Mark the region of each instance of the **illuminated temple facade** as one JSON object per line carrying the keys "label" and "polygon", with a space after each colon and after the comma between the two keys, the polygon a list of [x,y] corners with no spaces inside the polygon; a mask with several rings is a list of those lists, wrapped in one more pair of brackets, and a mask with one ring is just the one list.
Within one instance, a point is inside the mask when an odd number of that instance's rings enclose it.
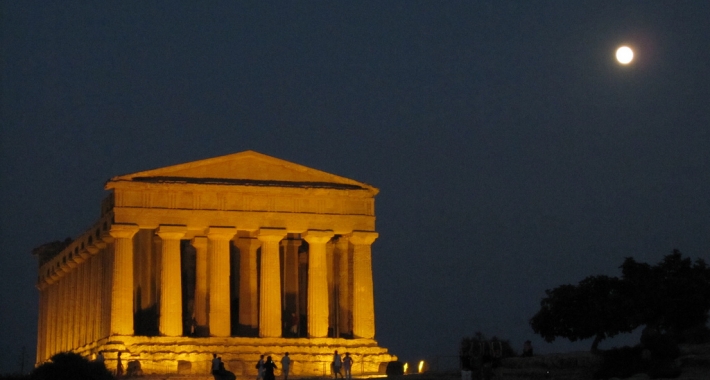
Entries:
{"label": "illuminated temple facade", "polygon": [[108,368],[115,371],[119,352],[124,369],[139,369],[145,374],[209,374],[212,353],[220,355],[227,369],[238,375],[253,375],[259,355],[272,355],[277,363],[286,351],[292,360],[291,374],[303,376],[329,375],[333,351],[350,352],[354,359],[353,375],[382,373],[387,362],[397,359],[376,343],[371,248],[378,235],[375,231],[374,198],[379,189],[359,182],[247,150],[239,153],[111,178],[104,186],[110,193],[101,205],[101,216],[95,224],[76,239],[46,244],[33,250],[39,261],[38,288],[40,292],[37,356],[38,365],[60,351],[73,351],[90,359],[103,350]]}

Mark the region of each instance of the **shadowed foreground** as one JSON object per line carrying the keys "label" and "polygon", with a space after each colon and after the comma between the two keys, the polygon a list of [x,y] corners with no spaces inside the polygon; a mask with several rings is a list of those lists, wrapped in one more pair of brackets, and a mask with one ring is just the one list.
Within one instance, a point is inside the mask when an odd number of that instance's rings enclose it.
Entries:
{"label": "shadowed foreground", "polygon": [[[494,370],[489,374],[491,379],[530,380],[536,379],[571,380],[594,380],[594,373],[599,369],[603,358],[590,352],[577,352],[573,353],[543,355],[525,358],[521,357],[507,358],[502,360],[501,367]],[[702,345],[680,345],[680,357],[675,361],[681,370],[680,376],[675,379],[690,380],[705,380],[710,379],[710,344]],[[460,372],[449,372],[445,373],[429,373],[405,376],[407,380],[457,380],[462,378]],[[642,380],[652,378],[645,374],[635,374],[626,379]],[[481,375],[472,374],[472,380],[486,378]],[[657,377],[657,379],[667,379],[670,377]],[[608,379],[618,379],[613,376]]]}
{"label": "shadowed foreground", "polygon": [[[601,356],[586,352],[542,355],[524,358],[516,357],[503,359],[500,367],[489,372],[490,379],[529,380],[545,379],[560,380],[594,380],[594,374],[599,368],[602,362]],[[706,380],[710,378],[710,344],[701,345],[680,345],[680,355],[675,362],[680,369],[680,375],[675,379],[688,380]],[[400,380],[458,380],[462,378],[461,372],[456,371],[432,372],[420,374],[413,374],[394,377]],[[150,375],[135,377],[120,377],[126,380],[212,380],[214,376],[206,375]],[[635,374],[625,379],[643,380],[652,378],[645,374]],[[301,380],[316,379],[326,379],[330,377],[307,377],[292,376],[288,378]],[[0,379],[17,379],[28,380],[31,376],[21,377],[4,375]],[[472,374],[471,380],[484,379],[486,374]],[[251,375],[238,375],[237,380],[252,379]],[[669,379],[673,377],[655,377],[659,379]],[[614,377],[608,379],[620,379]]]}

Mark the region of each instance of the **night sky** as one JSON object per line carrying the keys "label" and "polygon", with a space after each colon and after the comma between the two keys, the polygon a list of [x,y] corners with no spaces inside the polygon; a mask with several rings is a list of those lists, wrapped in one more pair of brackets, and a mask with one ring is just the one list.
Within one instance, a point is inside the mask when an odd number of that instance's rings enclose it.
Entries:
{"label": "night sky", "polygon": [[[654,264],[676,247],[688,256],[710,260],[710,3],[705,1],[275,2],[191,2],[187,1],[90,3],[7,1],[1,2],[2,58],[0,134],[0,269],[0,373],[18,370],[22,345],[34,362],[37,318],[36,261],[30,250],[46,242],[78,236],[98,219],[106,181],[113,176],[251,150],[366,183],[381,189],[376,198],[378,240],[373,245],[377,341],[404,360],[432,359],[438,355],[456,355],[460,339],[478,331],[510,340],[517,351],[528,338],[539,353],[589,349],[591,341],[544,343],[528,325],[547,289],[599,274],[616,275],[625,256]],[[629,67],[616,63],[613,52],[623,43],[635,49],[636,60]],[[626,338],[602,342],[601,349],[623,343]]]}

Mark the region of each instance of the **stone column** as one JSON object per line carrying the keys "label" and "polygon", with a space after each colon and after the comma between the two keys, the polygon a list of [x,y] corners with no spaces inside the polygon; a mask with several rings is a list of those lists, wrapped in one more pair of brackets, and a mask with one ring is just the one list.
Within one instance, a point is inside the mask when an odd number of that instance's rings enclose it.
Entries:
{"label": "stone column", "polygon": [[41,363],[39,358],[43,359],[42,362],[48,359],[51,353],[52,329],[52,323],[55,315],[52,309],[52,302],[51,298],[53,295],[52,289],[54,287],[50,284],[45,286],[43,291],[44,301],[43,299],[44,306],[43,339],[41,356],[37,358],[37,362]]}
{"label": "stone column", "polygon": [[55,310],[57,316],[55,344],[55,353],[60,352],[66,350],[63,346],[63,335],[65,327],[65,312],[64,314],[65,306],[65,299],[66,295],[65,290],[65,278],[63,277],[57,281],[57,293],[58,297]]}
{"label": "stone column", "polygon": [[207,261],[207,237],[194,237],[191,242],[196,251],[196,280],[194,302],[194,315],[198,331],[199,330],[205,329],[208,323],[207,310],[208,274]]}
{"label": "stone column", "polygon": [[329,328],[333,328],[333,337],[337,337],[337,314],[337,302],[336,284],[337,278],[336,261],[334,257],[335,243],[334,245],[331,239],[326,245],[326,251],[328,294],[328,324]]}
{"label": "stone column", "polygon": [[86,324],[87,343],[93,342],[94,332],[94,325],[96,318],[94,314],[95,306],[99,301],[94,297],[95,279],[95,265],[96,257],[90,257],[87,261],[87,296],[87,317],[85,322]]}
{"label": "stone column", "polygon": [[55,282],[55,287],[54,291],[55,301],[53,307],[54,311],[53,334],[53,341],[51,353],[52,354],[62,351],[61,343],[62,325],[63,321],[62,306],[63,288],[61,280]]}
{"label": "stone column", "polygon": [[91,317],[89,327],[89,339],[91,343],[99,339],[98,331],[101,320],[100,310],[103,302],[100,290],[103,285],[101,282],[101,269],[100,264],[101,260],[101,256],[105,255],[108,249],[104,249],[100,256],[93,256],[90,260],[91,264],[91,281],[89,294],[90,300],[90,313]]}
{"label": "stone column", "polygon": [[[283,274],[283,309],[289,312],[298,314],[298,292],[299,282],[298,275],[299,269],[298,250],[302,243],[301,239],[289,239],[280,241],[283,248],[283,266],[282,270]],[[291,315],[283,317],[291,320]]]}
{"label": "stone column", "polygon": [[240,264],[239,287],[239,325],[254,329],[258,328],[258,305],[257,262],[257,250],[262,243],[256,238],[250,237],[240,237],[234,241],[239,250]]}
{"label": "stone column", "polygon": [[60,322],[58,328],[59,328],[58,335],[58,351],[67,351],[66,344],[67,318],[66,309],[67,311],[67,279],[65,273],[58,282],[59,286],[59,292],[60,296],[58,304],[59,307],[57,311],[59,318],[58,318]]}
{"label": "stone column", "polygon": [[331,230],[323,231],[309,230],[302,236],[309,243],[308,282],[308,334],[309,338],[316,338],[327,337],[328,329],[328,312],[329,308],[328,297],[326,246],[334,234]]}
{"label": "stone column", "polygon": [[337,298],[338,300],[337,310],[338,319],[338,336],[343,333],[351,333],[351,327],[352,304],[351,289],[352,282],[350,277],[349,240],[346,236],[340,236],[335,244],[336,248],[336,260],[338,273],[337,278],[336,285],[338,293]]}
{"label": "stone column", "polygon": [[[39,299],[37,335],[36,356],[36,363],[42,363],[44,358],[44,352],[43,348],[46,341],[46,337],[47,335],[45,329],[47,322],[46,297],[47,283],[43,280],[40,279],[37,285],[39,292]],[[43,270],[41,266],[39,270]]]}
{"label": "stone column", "polygon": [[227,337],[231,335],[230,305],[230,240],[236,233],[236,228],[220,227],[211,227],[207,229],[208,247],[208,313],[210,336],[216,336]]}
{"label": "stone column", "polygon": [[353,246],[353,333],[355,338],[361,338],[370,339],[374,338],[375,329],[374,301],[371,256],[371,245],[378,236],[377,232],[354,231],[350,238],[350,242]]}
{"label": "stone column", "polygon": [[[156,287],[152,278],[156,278],[160,282],[160,276],[161,268],[154,265],[154,257],[157,256],[153,251],[154,241],[152,240],[157,239],[153,230],[145,229],[138,232],[134,238],[135,242],[136,252],[134,252],[134,264],[136,268],[136,274],[137,278],[134,278],[135,288],[141,288],[139,293],[140,301],[136,300],[137,308],[144,311],[156,304],[158,300],[154,298],[156,294],[154,290]],[[162,250],[157,254],[162,255]]]}
{"label": "stone column", "polygon": [[62,303],[61,298],[63,295],[62,289],[63,291],[62,283],[59,281],[55,281],[55,286],[53,290],[54,295],[53,310],[53,315],[54,319],[53,323],[52,347],[50,356],[55,353],[62,351],[61,346],[61,337],[62,325],[63,319],[61,309]]}
{"label": "stone column", "polygon": [[75,289],[76,295],[75,304],[73,348],[77,348],[83,346],[82,342],[85,326],[83,322],[83,317],[84,307],[82,302],[84,289],[83,284],[83,280],[84,274],[83,270],[85,267],[83,262],[74,270],[76,276]]}
{"label": "stone column", "polygon": [[92,301],[89,297],[90,283],[90,262],[88,258],[83,264],[82,277],[83,278],[82,285],[83,289],[82,294],[82,319],[81,323],[83,324],[82,332],[82,346],[90,343],[89,339],[90,313],[90,305]]}
{"label": "stone column", "polygon": [[261,267],[260,290],[259,337],[280,337],[282,332],[281,326],[282,316],[280,272],[279,242],[286,236],[286,230],[275,228],[261,228],[257,237],[261,243]]}
{"label": "stone column", "polygon": [[61,266],[61,268],[64,272],[60,280],[60,283],[62,287],[62,300],[61,298],[62,305],[61,307],[62,321],[61,347],[62,351],[66,351],[70,349],[69,343],[72,325],[71,319],[73,313],[71,301],[73,297],[71,292],[73,288],[71,284],[71,275],[69,266],[64,261]]}
{"label": "stone column", "polygon": [[73,311],[74,315],[73,320],[73,334],[71,342],[72,349],[80,347],[81,331],[83,327],[81,316],[82,311],[81,304],[81,293],[83,289],[81,285],[81,275],[80,268],[78,267],[73,270],[74,278],[73,283],[75,296],[73,302]]}
{"label": "stone column", "polygon": [[68,312],[72,314],[70,321],[69,348],[72,349],[79,347],[78,343],[79,335],[79,326],[81,323],[79,319],[80,312],[79,305],[80,288],[79,283],[79,271],[77,267],[74,267],[69,275],[71,280],[70,285],[71,303]]}
{"label": "stone column", "polygon": [[48,308],[49,310],[47,318],[47,339],[45,345],[45,359],[48,359],[54,353],[56,348],[55,344],[56,340],[57,313],[56,310],[57,302],[56,297],[58,296],[57,289],[57,284],[56,282],[48,288]]}
{"label": "stone column", "polygon": [[43,320],[43,336],[42,334],[43,341],[41,347],[41,355],[36,359],[39,364],[42,358],[42,362],[49,358],[50,352],[50,346],[52,330],[52,320],[54,316],[52,309],[51,297],[52,295],[52,285],[45,284],[45,286],[42,292],[43,298],[42,302],[44,307]]}
{"label": "stone column", "polygon": [[307,329],[301,330],[302,326],[307,325],[308,303],[307,301],[308,297],[308,252],[301,249],[299,249],[298,258],[299,269],[298,280],[299,280],[298,305],[299,328],[298,335],[299,337],[308,332],[305,330]]}
{"label": "stone column", "polygon": [[156,233],[162,240],[160,277],[161,289],[159,319],[159,330],[161,335],[166,336],[179,336],[183,335],[182,313],[182,292],[181,269],[180,238],[184,237],[187,230],[186,226],[166,226],[162,225],[157,229]]}
{"label": "stone column", "polygon": [[66,300],[67,302],[64,311],[66,318],[65,323],[64,346],[66,350],[73,350],[73,345],[76,325],[75,324],[76,310],[75,306],[76,296],[76,270],[74,269],[65,275],[64,279],[66,282]]}
{"label": "stone column", "polygon": [[110,234],[114,239],[114,254],[111,293],[110,327],[109,332],[110,335],[133,335],[134,331],[133,322],[133,243],[132,238],[139,229],[137,225],[127,224],[115,224],[111,226]]}
{"label": "stone column", "polygon": [[58,320],[57,316],[56,307],[58,292],[57,294],[58,285],[56,281],[48,288],[49,313],[47,317],[48,323],[48,330],[47,341],[45,347],[45,358],[48,358],[55,352],[56,348],[55,344],[56,342],[57,331],[56,328]]}

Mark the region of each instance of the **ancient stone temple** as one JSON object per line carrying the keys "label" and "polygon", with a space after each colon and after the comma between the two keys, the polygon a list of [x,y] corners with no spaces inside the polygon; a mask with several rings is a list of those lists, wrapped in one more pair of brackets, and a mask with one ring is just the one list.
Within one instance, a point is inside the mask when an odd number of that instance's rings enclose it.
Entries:
{"label": "ancient stone temple", "polygon": [[374,198],[379,190],[369,185],[250,151],[110,178],[104,187],[110,192],[101,205],[101,215],[94,225],[76,239],[46,244],[34,250],[39,260],[38,288],[40,292],[37,363],[47,361],[55,352],[72,351],[91,358],[103,351],[108,369],[116,369],[119,359],[126,370],[160,374],[209,374],[213,352],[219,355],[228,369],[238,375],[255,375],[255,364],[261,354],[271,355],[277,363],[287,351],[292,361],[291,374],[303,376],[329,375],[333,351],[348,352],[354,357],[353,375],[381,373],[388,362],[397,359],[374,340],[375,334],[371,246],[378,236],[375,230]]}

